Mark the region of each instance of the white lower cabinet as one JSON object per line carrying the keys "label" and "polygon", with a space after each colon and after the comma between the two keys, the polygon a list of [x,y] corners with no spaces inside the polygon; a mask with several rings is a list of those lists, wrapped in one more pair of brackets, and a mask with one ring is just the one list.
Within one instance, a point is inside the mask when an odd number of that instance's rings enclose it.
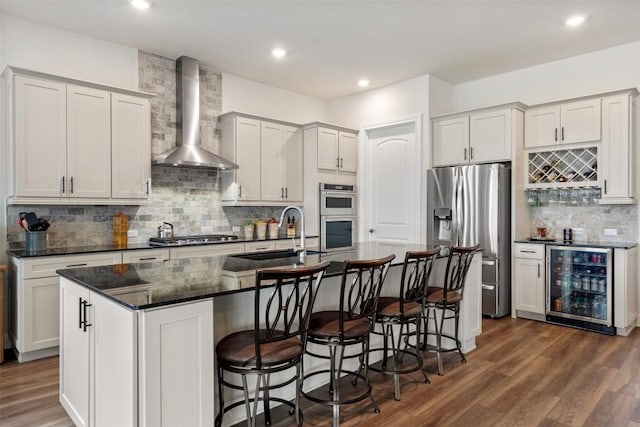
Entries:
{"label": "white lower cabinet", "polygon": [[121,262],[121,253],[117,251],[82,255],[50,256],[27,258],[12,257],[10,261],[10,300],[13,307],[10,334],[20,362],[24,362],[58,354],[59,336],[59,278],[55,271],[61,269],[117,264]]}
{"label": "white lower cabinet", "polygon": [[245,251],[245,247],[244,243],[233,243],[227,244],[201,245],[178,247],[170,247],[170,260],[207,256],[214,256],[241,253]]}
{"label": "white lower cabinet", "polygon": [[639,320],[638,311],[638,291],[637,278],[638,268],[637,264],[638,246],[628,249],[624,249],[618,248],[614,249],[614,324],[617,330],[617,335],[628,335],[631,330],[635,327]]}
{"label": "white lower cabinet", "polygon": [[140,388],[140,426],[212,426],[214,419],[214,389],[213,360],[214,356],[213,333],[213,299],[208,299],[197,302],[140,312],[139,324],[140,340],[139,344]]}
{"label": "white lower cabinet", "polygon": [[106,298],[68,280],[63,278],[60,287],[60,308],[62,314],[60,365],[60,402],[77,426],[117,426],[124,427],[137,425],[137,378],[138,374],[136,354],[137,344],[137,316],[135,312],[118,305]]}
{"label": "white lower cabinet", "polygon": [[212,426],[214,417],[213,332],[213,303],[211,299],[190,303],[139,311],[133,311],[67,279],[61,278],[60,294],[62,318],[60,356],[60,402],[77,426]]}
{"label": "white lower cabinet", "polygon": [[515,245],[515,260],[514,287],[516,316],[540,320],[544,320],[545,314],[545,246],[540,244],[531,244],[519,243]]}

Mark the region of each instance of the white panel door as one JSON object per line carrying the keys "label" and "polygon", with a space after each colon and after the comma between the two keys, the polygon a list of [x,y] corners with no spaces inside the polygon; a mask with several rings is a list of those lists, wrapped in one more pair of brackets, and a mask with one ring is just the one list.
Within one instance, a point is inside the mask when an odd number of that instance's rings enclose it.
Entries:
{"label": "white panel door", "polygon": [[601,139],[601,111],[600,98],[564,104],[560,107],[561,124],[560,139],[560,143],[572,143],[598,141]]}
{"label": "white panel door", "polygon": [[545,283],[543,261],[534,259],[515,258],[515,306],[516,310],[520,310],[545,315]]}
{"label": "white panel door", "polygon": [[556,106],[535,108],[529,109],[525,111],[525,137],[524,144],[525,148],[531,148],[548,146],[552,146],[560,142],[560,106]]}
{"label": "white panel door", "polygon": [[443,120],[437,120],[433,122],[433,130],[432,163],[434,167],[468,163],[469,159],[469,155],[468,151],[469,145],[469,116]]}
{"label": "white panel door", "polygon": [[59,384],[60,402],[76,425],[84,427],[90,425],[89,415],[90,399],[90,344],[89,333],[82,328],[83,310],[81,301],[89,301],[90,294],[89,290],[73,283],[63,277],[60,281],[60,308],[62,327],[61,326]]}
{"label": "white panel door", "polygon": [[236,150],[235,161],[239,168],[235,171],[236,175],[236,180],[237,200],[242,200],[253,201],[260,200],[261,160],[261,144],[260,135],[261,137],[260,121],[253,119],[241,117],[236,117]]}
{"label": "white panel door", "polygon": [[284,143],[283,147],[284,151],[283,155],[285,159],[286,176],[284,181],[285,187],[285,198],[289,203],[296,202],[302,202],[304,189],[303,154],[302,134],[299,128],[288,126],[283,126],[283,133]]}
{"label": "white panel door", "polygon": [[340,170],[348,172],[357,172],[357,138],[356,134],[340,131],[339,134],[339,148]]}
{"label": "white panel door", "polygon": [[371,241],[409,243],[420,242],[419,229],[420,173],[420,158],[417,146],[415,122],[407,122],[401,124],[367,130],[367,148],[369,155],[365,183],[368,208],[362,221],[368,233],[361,239]]}
{"label": "white panel door", "polygon": [[67,85],[67,167],[68,187],[67,196],[75,197],[109,198],[111,194],[111,103],[109,92],[91,88]]}
{"label": "white panel door", "polygon": [[16,196],[51,197],[61,197],[62,193],[62,181],[66,174],[66,88],[64,84],[29,78],[16,75],[14,82],[15,100],[14,104],[16,175]]}
{"label": "white panel door", "polygon": [[285,169],[283,135],[282,125],[265,121],[261,121],[261,144],[260,148],[261,152],[260,156],[261,160],[260,174],[261,178],[261,199],[271,201],[282,201],[285,199],[284,194],[284,181]]}
{"label": "white panel door", "polygon": [[113,93],[111,97],[111,109],[112,121],[111,125],[112,141],[112,149],[111,153],[112,163],[111,170],[112,198],[137,199],[145,199],[149,197],[151,182],[151,146],[150,107],[149,100],[126,95]]}
{"label": "white panel door", "polygon": [[20,351],[25,352],[54,347],[59,345],[59,276],[51,277],[31,279],[24,280],[22,284],[24,293],[24,334]]}
{"label": "white panel door", "polygon": [[317,129],[318,134],[317,155],[317,167],[320,169],[337,170],[339,167],[339,156],[338,131],[334,129],[319,127]]}
{"label": "white panel door", "polygon": [[483,163],[493,161],[500,161],[511,160],[511,109],[479,113],[470,115],[470,149],[469,158],[471,162],[476,162]]}
{"label": "white panel door", "polygon": [[140,328],[141,350],[139,365],[141,370],[140,401],[140,425],[149,427],[156,426],[212,426],[214,419],[214,385],[213,362],[214,358],[213,331],[213,301],[210,299],[197,302],[141,312]]}
{"label": "white panel door", "polygon": [[138,397],[137,392],[138,374],[137,365],[137,326],[136,313],[104,297],[92,292],[89,310],[90,314],[91,346],[91,382],[92,386],[91,413],[92,426],[99,427],[119,426],[123,427],[132,426],[137,426]]}
{"label": "white panel door", "polygon": [[602,201],[606,202],[615,198],[619,202],[625,199],[632,203],[633,191],[632,171],[633,160],[629,150],[630,140],[630,100],[628,94],[612,97],[604,98],[602,102],[602,168],[603,188]]}

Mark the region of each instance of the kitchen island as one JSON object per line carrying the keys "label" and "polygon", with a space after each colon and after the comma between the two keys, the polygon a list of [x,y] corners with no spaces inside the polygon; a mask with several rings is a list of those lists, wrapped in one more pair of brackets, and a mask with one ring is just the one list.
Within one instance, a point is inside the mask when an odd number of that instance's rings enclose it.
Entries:
{"label": "kitchen island", "polygon": [[[156,263],[126,264],[57,271],[61,275],[60,298],[61,325],[60,360],[60,401],[77,425],[155,426],[160,425],[213,425],[214,413],[214,344],[228,333],[253,327],[254,283],[250,280],[256,269],[299,264],[297,257],[258,260],[245,258],[243,254],[183,259]],[[336,306],[342,262],[347,259],[376,258],[392,254],[396,257],[383,288],[383,294],[396,295],[405,251],[425,248],[419,245],[397,245],[369,243],[358,245],[354,251],[331,254],[310,254],[305,260],[306,265],[329,260],[331,264],[320,287],[315,310]],[[480,255],[476,255],[470,270],[462,309],[461,336],[465,353],[475,348],[475,337],[481,333]],[[238,408],[225,416],[225,424],[233,424],[244,418],[244,410]],[[305,370],[311,371],[322,367],[322,361],[305,359]],[[434,271],[433,278],[441,277],[445,262],[440,262]],[[282,398],[292,399],[295,390],[283,389]],[[227,400],[241,398],[241,394],[230,394]],[[305,389],[317,387],[319,384],[305,384]],[[372,346],[378,345],[373,336]]]}

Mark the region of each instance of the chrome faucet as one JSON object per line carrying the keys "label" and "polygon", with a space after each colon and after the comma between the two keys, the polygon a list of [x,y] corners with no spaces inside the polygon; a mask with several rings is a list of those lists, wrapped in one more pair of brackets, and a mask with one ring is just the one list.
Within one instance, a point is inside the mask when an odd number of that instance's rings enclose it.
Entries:
{"label": "chrome faucet", "polygon": [[[304,262],[306,257],[305,233],[304,228],[304,213],[299,207],[295,206],[288,206],[284,208],[281,214],[279,222],[279,227],[282,227],[285,216],[285,214],[288,210],[293,209],[297,210],[300,214],[300,241],[299,256],[300,262]],[[295,239],[294,241],[294,249],[295,247]]]}

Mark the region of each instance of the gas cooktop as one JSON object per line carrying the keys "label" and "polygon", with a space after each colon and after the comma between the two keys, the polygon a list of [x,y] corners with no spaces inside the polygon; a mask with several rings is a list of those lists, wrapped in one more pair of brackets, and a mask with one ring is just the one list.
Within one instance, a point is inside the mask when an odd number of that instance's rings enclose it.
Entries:
{"label": "gas cooktop", "polygon": [[165,238],[153,237],[149,239],[149,244],[155,246],[177,246],[198,245],[218,242],[238,240],[238,236],[234,235],[218,234],[206,235],[182,236],[177,236]]}

